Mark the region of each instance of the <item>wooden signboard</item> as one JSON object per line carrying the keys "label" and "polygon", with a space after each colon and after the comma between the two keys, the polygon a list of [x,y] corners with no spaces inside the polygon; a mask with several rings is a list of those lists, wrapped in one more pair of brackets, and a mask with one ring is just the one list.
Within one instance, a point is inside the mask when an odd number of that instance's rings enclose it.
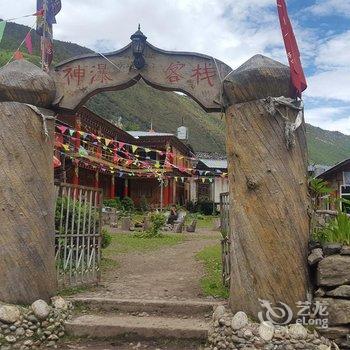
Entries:
{"label": "wooden signboard", "polygon": [[222,80],[233,70],[221,61],[205,55],[193,53],[165,51],[152,46],[147,41],[143,55],[146,63],[142,70],[134,67],[134,56],[131,44],[120,50],[103,56],[96,54],[82,56],[63,62],[50,72],[55,81],[57,89],[56,102],[56,107],[62,110],[75,111],[91,96],[101,91],[116,90],[124,89],[136,83],[142,78],[146,83],[159,89],[184,92],[198,102],[208,112],[220,111],[222,102]]}

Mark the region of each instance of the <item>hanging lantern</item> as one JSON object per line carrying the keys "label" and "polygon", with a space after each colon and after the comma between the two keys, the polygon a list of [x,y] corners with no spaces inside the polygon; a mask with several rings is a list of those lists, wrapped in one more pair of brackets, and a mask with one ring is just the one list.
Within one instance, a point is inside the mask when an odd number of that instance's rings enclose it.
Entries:
{"label": "hanging lantern", "polygon": [[146,45],[146,41],[147,37],[142,33],[140,29],[140,24],[137,31],[129,38],[132,40],[132,47],[134,58],[134,67],[139,70],[143,68],[144,67],[146,63],[144,58],[143,55]]}

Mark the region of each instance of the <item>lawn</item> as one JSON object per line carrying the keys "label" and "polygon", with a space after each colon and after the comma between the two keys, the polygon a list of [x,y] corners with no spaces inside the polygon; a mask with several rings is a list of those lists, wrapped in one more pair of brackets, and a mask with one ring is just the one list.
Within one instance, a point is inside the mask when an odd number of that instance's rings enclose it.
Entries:
{"label": "lawn", "polygon": [[221,251],[221,247],[219,243],[212,246],[206,247],[196,255],[196,258],[200,260],[204,264],[205,270],[205,276],[201,280],[201,285],[203,292],[206,296],[211,296],[219,298],[223,298],[227,299],[229,295],[229,290],[222,283],[222,272]]}
{"label": "lawn", "polygon": [[175,245],[181,242],[186,239],[186,236],[182,234],[164,234],[160,237],[144,238],[137,237],[132,234],[124,233],[112,233],[112,242],[107,248],[103,250],[103,256],[109,258],[121,253],[136,252],[151,251],[159,249],[165,246],[170,246]]}

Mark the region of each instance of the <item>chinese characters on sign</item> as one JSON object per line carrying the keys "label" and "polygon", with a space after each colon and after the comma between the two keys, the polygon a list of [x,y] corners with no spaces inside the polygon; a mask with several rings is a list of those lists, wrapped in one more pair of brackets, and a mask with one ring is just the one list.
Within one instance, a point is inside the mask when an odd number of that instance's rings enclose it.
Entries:
{"label": "chinese characters on sign", "polygon": [[89,81],[87,82],[91,85],[95,83],[105,83],[113,80],[107,68],[107,64],[98,64],[91,67],[90,66],[90,70],[85,67],[79,64],[73,67],[68,67],[62,70],[63,74],[63,78],[68,85],[75,84],[79,86],[83,83],[88,74]]}
{"label": "chinese characters on sign", "polygon": [[[197,86],[202,84],[211,86],[212,88],[214,85],[213,77],[214,78],[216,74],[216,70],[212,67],[211,63],[204,62],[204,63],[197,64],[195,68],[191,69],[192,74],[189,78],[193,79]],[[184,76],[183,69],[186,66],[185,63],[176,62],[172,62],[165,71],[167,81],[171,83],[176,83],[185,78]]]}
{"label": "chinese characters on sign", "polygon": [[[204,62],[198,63],[194,66],[190,66],[183,62],[171,62],[164,71],[166,81],[172,84],[178,83],[184,80],[186,82],[191,82],[192,86],[209,87],[213,87],[215,82],[216,71],[211,62]],[[107,63],[95,63],[94,65],[88,66],[80,64],[64,67],[60,73],[63,80],[67,85],[80,86],[85,85],[104,84],[113,81],[113,77],[108,67]]]}
{"label": "chinese characters on sign", "polygon": [[190,77],[194,77],[196,80],[198,86],[201,81],[203,81],[211,86],[215,86],[212,80],[213,77],[215,77],[215,71],[213,67],[212,68],[210,64],[205,63],[204,66],[199,64],[197,64],[197,66],[193,71],[194,74]]}
{"label": "chinese characters on sign", "polygon": [[167,80],[171,83],[173,83],[177,82],[183,78],[183,77],[180,73],[180,72],[185,65],[186,64],[180,63],[171,63],[167,69],[166,71],[167,77],[166,76]]}

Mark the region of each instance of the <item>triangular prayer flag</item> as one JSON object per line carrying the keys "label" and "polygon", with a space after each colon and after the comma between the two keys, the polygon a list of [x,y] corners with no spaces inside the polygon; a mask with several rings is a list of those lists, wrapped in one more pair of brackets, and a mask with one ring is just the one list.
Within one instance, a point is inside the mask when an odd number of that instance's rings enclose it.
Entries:
{"label": "triangular prayer flag", "polygon": [[31,32],[29,31],[26,36],[25,39],[25,44],[29,53],[29,54],[33,54],[33,48],[32,43]]}
{"label": "triangular prayer flag", "polygon": [[80,146],[78,152],[80,156],[87,156],[88,154],[88,152],[84,147]]}
{"label": "triangular prayer flag", "polygon": [[62,144],[62,148],[63,147],[65,151],[69,151],[69,145],[65,144]]}
{"label": "triangular prayer flag", "polygon": [[131,145],[132,151],[134,154],[138,148],[139,147],[135,145]]}
{"label": "triangular prayer flag", "polygon": [[5,21],[1,21],[0,24],[0,43],[3,37],[4,32],[6,25],[7,22]]}
{"label": "triangular prayer flag", "polygon": [[152,151],[148,148],[146,148],[144,149],[146,153],[148,153]]}
{"label": "triangular prayer flag", "polygon": [[205,178],[202,178],[202,182],[205,183]]}
{"label": "triangular prayer flag", "polygon": [[70,136],[73,136],[75,132],[75,130],[73,129],[69,129],[69,132]]}
{"label": "triangular prayer flag", "polygon": [[124,147],[125,143],[123,142],[118,142],[119,146],[119,149],[122,149]]}
{"label": "triangular prayer flag", "polygon": [[184,177],[181,177],[181,181],[184,182]]}
{"label": "triangular prayer flag", "polygon": [[61,131],[62,134],[66,133],[65,132],[68,128],[62,125],[60,125],[56,127]]}
{"label": "triangular prayer flag", "polygon": [[61,165],[61,161],[55,156],[53,156],[53,162],[54,168],[60,167]]}
{"label": "triangular prayer flag", "polygon": [[14,56],[13,56],[15,60],[22,60],[24,57],[21,51],[17,50],[14,54]]}
{"label": "triangular prayer flag", "polygon": [[113,140],[109,139],[106,138],[105,141],[106,146],[108,146],[111,142]]}
{"label": "triangular prayer flag", "polygon": [[155,164],[156,169],[157,168],[160,168],[160,164],[158,160]]}

